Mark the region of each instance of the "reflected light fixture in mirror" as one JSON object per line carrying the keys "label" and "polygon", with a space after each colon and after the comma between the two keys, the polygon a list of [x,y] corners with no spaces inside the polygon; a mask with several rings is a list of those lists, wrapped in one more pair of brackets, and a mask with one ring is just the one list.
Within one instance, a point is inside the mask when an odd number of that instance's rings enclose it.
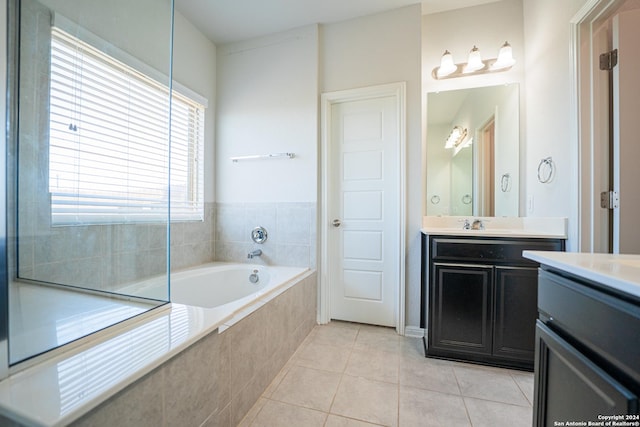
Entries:
{"label": "reflected light fixture in mirror", "polygon": [[459,146],[467,135],[468,132],[466,128],[463,128],[459,126],[454,126],[445,143],[445,148],[448,149],[453,148]]}
{"label": "reflected light fixture in mirror", "polygon": [[473,138],[469,137],[467,140],[459,144],[454,147],[454,151],[453,156],[455,156],[464,148],[470,147],[471,146],[473,142]]}
{"label": "reflected light fixture in mirror", "polygon": [[475,44],[469,54],[467,63],[463,63],[455,64],[451,53],[446,49],[442,56],[440,66],[435,68],[432,72],[432,76],[436,79],[440,79],[453,78],[493,72],[508,71],[516,62],[513,56],[512,46],[506,41],[499,50],[498,57],[485,60],[483,60],[479,49]]}

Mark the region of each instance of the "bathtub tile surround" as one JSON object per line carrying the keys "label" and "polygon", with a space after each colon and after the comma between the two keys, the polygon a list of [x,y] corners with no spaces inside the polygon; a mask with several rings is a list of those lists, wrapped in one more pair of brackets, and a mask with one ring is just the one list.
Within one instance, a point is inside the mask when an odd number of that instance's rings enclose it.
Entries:
{"label": "bathtub tile surround", "polygon": [[[262,249],[263,253],[260,257],[252,258],[251,263],[316,268],[317,221],[315,203],[216,203],[215,256],[216,261],[239,262],[248,262],[246,254],[255,249]],[[268,239],[264,244],[257,244],[252,241],[250,235],[252,229],[257,226],[261,226],[267,229],[269,234]]]}
{"label": "bathtub tile surround", "polygon": [[[21,231],[27,240],[38,240],[38,245],[20,246],[20,258],[19,273],[21,278],[87,287],[98,290],[117,292],[122,286],[157,275],[166,273],[166,257],[167,235],[166,224],[116,224],[52,227],[42,230],[42,226],[36,227],[37,221],[31,221],[34,228],[27,230],[26,224]],[[213,203],[205,203],[204,221],[175,222],[171,223],[171,263],[172,271],[214,261],[214,237],[215,209]]]}
{"label": "bathtub tile surround", "polygon": [[[235,426],[241,421],[316,324],[316,310],[317,274],[314,272],[243,319],[226,328],[222,333],[214,331],[99,406],[73,424],[77,427],[98,425],[155,426],[161,425],[200,426]],[[149,404],[156,411],[149,415]]]}
{"label": "bathtub tile surround", "polygon": [[[22,243],[38,238],[38,245],[20,245],[20,276],[25,279],[86,287],[97,290],[143,296],[136,291],[136,284],[153,277],[161,277],[166,274],[167,224],[111,224],[62,227],[38,226],[42,221],[23,221],[23,230],[30,230]],[[215,261],[234,261],[242,263],[294,266],[316,268],[316,205],[312,203],[227,204],[205,203],[204,221],[172,222],[170,243],[172,272]],[[250,240],[250,232],[256,225],[263,225],[269,232],[269,238],[265,244],[257,245]],[[247,260],[247,252],[257,248],[264,250],[262,256]],[[166,290],[153,295],[156,299],[166,299]],[[25,213],[23,219],[37,214],[37,209]]]}
{"label": "bathtub tile surround", "polygon": [[[244,418],[238,427],[341,426],[468,426],[521,426],[532,425],[532,409],[533,374],[524,372],[425,358],[420,339],[398,336],[393,329],[333,321],[329,325],[317,325]],[[377,349],[371,347],[373,343],[381,344]]]}

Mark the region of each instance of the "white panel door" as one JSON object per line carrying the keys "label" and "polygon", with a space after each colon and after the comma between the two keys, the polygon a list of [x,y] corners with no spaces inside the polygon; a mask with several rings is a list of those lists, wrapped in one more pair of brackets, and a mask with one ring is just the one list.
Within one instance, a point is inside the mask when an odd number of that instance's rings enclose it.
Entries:
{"label": "white panel door", "polygon": [[640,9],[623,11],[616,16],[613,22],[613,47],[618,50],[618,64],[613,71],[613,170],[614,190],[620,195],[619,208],[614,209],[613,230],[613,253],[640,254],[640,228],[637,224],[640,213],[640,192],[637,187],[640,182],[640,168],[638,164],[640,157],[640,94],[640,55],[638,55],[638,42],[640,38]]}
{"label": "white panel door", "polygon": [[333,104],[331,114],[331,142],[328,172],[330,176],[329,183],[328,210],[330,222],[328,235],[330,288],[331,298],[330,317],[335,319],[395,327],[395,313],[399,271],[399,200],[399,154],[397,98],[391,96],[364,100],[352,101]]}

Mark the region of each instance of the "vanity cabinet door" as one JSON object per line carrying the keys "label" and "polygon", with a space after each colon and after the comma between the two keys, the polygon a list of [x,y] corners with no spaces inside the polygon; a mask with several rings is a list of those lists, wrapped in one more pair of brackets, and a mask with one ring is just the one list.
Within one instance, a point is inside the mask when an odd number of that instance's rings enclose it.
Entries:
{"label": "vanity cabinet door", "polygon": [[493,266],[435,263],[430,287],[431,311],[429,350],[431,354],[438,353],[446,358],[449,349],[456,353],[491,354],[492,292]]}
{"label": "vanity cabinet door", "polygon": [[496,271],[494,340],[493,345],[493,354],[498,357],[532,363],[534,358],[535,348],[535,326],[538,315],[537,310],[537,287],[538,274],[536,268],[524,267],[505,267],[497,266]]}
{"label": "vanity cabinet door", "polygon": [[621,415],[638,413],[638,397],[600,367],[541,322],[538,321],[536,329],[537,344],[535,389],[534,394],[534,426],[541,427],[557,425],[556,422],[575,421],[599,421],[598,415]]}

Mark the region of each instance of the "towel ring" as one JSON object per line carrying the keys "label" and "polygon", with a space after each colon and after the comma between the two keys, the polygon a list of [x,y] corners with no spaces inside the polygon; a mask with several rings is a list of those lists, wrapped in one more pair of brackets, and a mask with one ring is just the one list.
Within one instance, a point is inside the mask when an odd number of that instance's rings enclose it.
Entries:
{"label": "towel ring", "polygon": [[465,194],[461,199],[463,204],[467,205],[471,203],[472,202],[472,198],[471,195],[467,194]]}
{"label": "towel ring", "polygon": [[440,197],[441,196],[436,195],[432,196],[430,200],[432,204],[436,205],[439,204],[440,200],[441,200]]}
{"label": "towel ring", "polygon": [[501,180],[501,191],[504,192],[509,192],[511,189],[511,178],[510,173],[506,173],[502,175]]}
{"label": "towel ring", "polygon": [[537,177],[539,182],[543,184],[549,183],[553,180],[555,173],[555,165],[551,157],[548,157],[541,160],[538,166]]}

